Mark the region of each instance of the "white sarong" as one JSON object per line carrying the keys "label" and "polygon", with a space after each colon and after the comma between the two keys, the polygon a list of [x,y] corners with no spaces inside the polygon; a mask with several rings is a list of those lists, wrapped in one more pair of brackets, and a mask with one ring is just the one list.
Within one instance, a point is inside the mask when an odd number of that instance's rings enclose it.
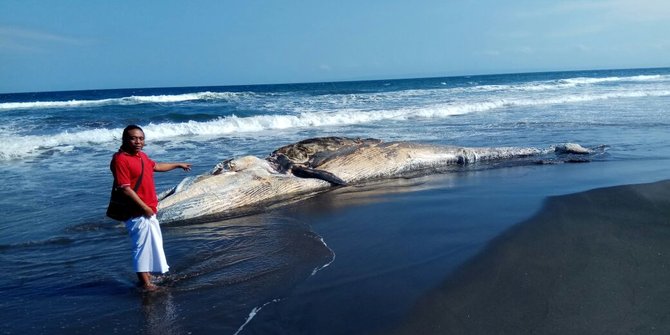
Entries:
{"label": "white sarong", "polygon": [[155,215],[149,218],[143,216],[132,218],[125,222],[127,230],[132,241],[134,266],[136,272],[166,273],[169,269],[163,248],[163,244],[162,235],[159,223]]}

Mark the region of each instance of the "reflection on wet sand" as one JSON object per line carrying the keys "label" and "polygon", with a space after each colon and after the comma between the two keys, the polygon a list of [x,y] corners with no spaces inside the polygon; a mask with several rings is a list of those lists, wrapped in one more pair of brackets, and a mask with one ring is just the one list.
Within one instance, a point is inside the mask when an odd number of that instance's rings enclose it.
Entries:
{"label": "reflection on wet sand", "polygon": [[450,188],[461,175],[447,174],[442,175],[435,175],[412,178],[401,178],[371,182],[334,189],[326,193],[319,194],[304,200],[299,204],[300,210],[305,213],[311,213],[318,215],[352,207],[361,206],[382,202],[396,194],[415,193],[428,190]]}
{"label": "reflection on wet sand", "polygon": [[178,307],[175,302],[171,293],[164,289],[154,292],[147,292],[142,295],[142,313],[144,320],[143,324],[145,329],[142,331],[146,334],[153,335],[162,335],[183,334],[182,328],[179,324],[180,318],[178,312]]}
{"label": "reflection on wet sand", "polygon": [[514,228],[496,240],[482,253],[439,287],[420,300],[407,320],[395,330],[394,334],[626,334],[670,332],[670,313],[667,308],[667,300],[670,295],[670,261],[670,180],[651,184],[612,187],[549,199],[539,214]]}

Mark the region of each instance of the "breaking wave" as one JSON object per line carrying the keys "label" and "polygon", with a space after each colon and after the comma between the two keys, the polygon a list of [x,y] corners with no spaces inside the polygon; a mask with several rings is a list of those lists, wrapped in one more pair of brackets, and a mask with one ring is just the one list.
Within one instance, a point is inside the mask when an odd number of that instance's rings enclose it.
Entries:
{"label": "breaking wave", "polygon": [[[621,91],[608,93],[552,96],[540,99],[522,98],[502,98],[470,102],[441,103],[425,106],[409,107],[390,110],[371,110],[345,109],[330,111],[301,112],[290,115],[259,115],[246,117],[228,116],[209,121],[167,122],[142,126],[149,139],[156,140],[164,140],[187,136],[204,136],[213,137],[278,130],[282,130],[367,124],[386,121],[420,119],[436,119],[471,113],[490,111],[504,107],[554,105],[623,98],[655,97],[670,96],[670,90],[641,90],[639,91]],[[47,135],[17,135],[4,128],[0,134],[0,139],[4,144],[0,149],[0,161],[18,159],[37,156],[48,151],[68,152],[78,147],[93,147],[102,144],[119,143],[122,128],[107,129],[107,128],[65,131],[60,133]]]}
{"label": "breaking wave", "polygon": [[44,101],[20,102],[10,102],[0,103],[0,110],[35,109],[62,108],[73,108],[111,106],[124,106],[155,103],[173,103],[195,101],[237,101],[254,95],[253,93],[247,92],[238,93],[230,92],[216,92],[204,91],[206,92],[189,93],[173,95],[130,96],[129,97],[113,98],[93,100]]}
{"label": "breaking wave", "polygon": [[[416,98],[448,97],[454,94],[465,94],[469,93],[502,91],[507,92],[537,92],[575,88],[606,83],[643,83],[648,84],[656,82],[666,84],[670,81],[670,75],[639,75],[637,76],[617,76],[597,78],[580,77],[542,81],[533,81],[516,84],[483,84],[464,87],[448,87],[432,89],[394,91],[390,92],[343,94],[329,94],[315,97],[311,102],[315,104],[349,104],[359,102],[366,103],[386,100],[397,101]],[[202,92],[188,93],[170,95],[159,95],[133,96],[92,100],[42,101],[18,102],[0,102],[0,111],[35,109],[67,108],[68,109],[109,106],[126,106],[146,104],[170,104],[186,102],[231,102],[256,101],[263,100],[262,104],[274,108],[273,100],[279,97],[277,93],[235,92],[219,92],[206,91]],[[291,100],[294,108],[304,104],[295,102],[296,97],[288,93],[284,96]],[[308,106],[311,99],[306,99]]]}

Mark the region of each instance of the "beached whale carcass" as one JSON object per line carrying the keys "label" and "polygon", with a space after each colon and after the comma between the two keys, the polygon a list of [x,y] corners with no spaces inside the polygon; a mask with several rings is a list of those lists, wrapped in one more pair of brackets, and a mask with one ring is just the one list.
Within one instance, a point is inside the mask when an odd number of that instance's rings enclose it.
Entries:
{"label": "beached whale carcass", "polygon": [[[333,137],[325,137],[305,140],[279,148],[265,159],[249,156],[224,161],[218,164],[208,173],[194,177],[188,177],[171,190],[160,195],[159,214],[161,221],[165,223],[187,221],[197,222],[242,215],[279,204],[295,201],[329,189],[334,186],[360,183],[382,179],[417,176],[443,172],[450,168],[482,161],[498,161],[511,160],[548,154],[548,150],[514,147],[474,148],[432,145],[409,142],[386,142],[376,139]],[[590,151],[576,144],[554,146],[555,152],[582,154]]]}

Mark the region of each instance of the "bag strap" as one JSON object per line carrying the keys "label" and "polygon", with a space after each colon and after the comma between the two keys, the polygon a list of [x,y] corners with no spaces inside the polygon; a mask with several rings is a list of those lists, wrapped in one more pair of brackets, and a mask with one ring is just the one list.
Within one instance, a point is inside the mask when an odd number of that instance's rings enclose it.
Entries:
{"label": "bag strap", "polygon": [[133,189],[136,193],[139,188],[141,184],[144,170],[144,164],[143,160],[140,155],[141,167],[141,172],[137,182],[134,188]]}
{"label": "bag strap", "polygon": [[[134,188],[133,187],[133,191],[137,192],[141,184],[144,170],[144,164],[143,160],[140,155],[141,167],[141,172],[136,184]],[[116,178],[114,178],[113,185],[113,190],[116,190]]]}

